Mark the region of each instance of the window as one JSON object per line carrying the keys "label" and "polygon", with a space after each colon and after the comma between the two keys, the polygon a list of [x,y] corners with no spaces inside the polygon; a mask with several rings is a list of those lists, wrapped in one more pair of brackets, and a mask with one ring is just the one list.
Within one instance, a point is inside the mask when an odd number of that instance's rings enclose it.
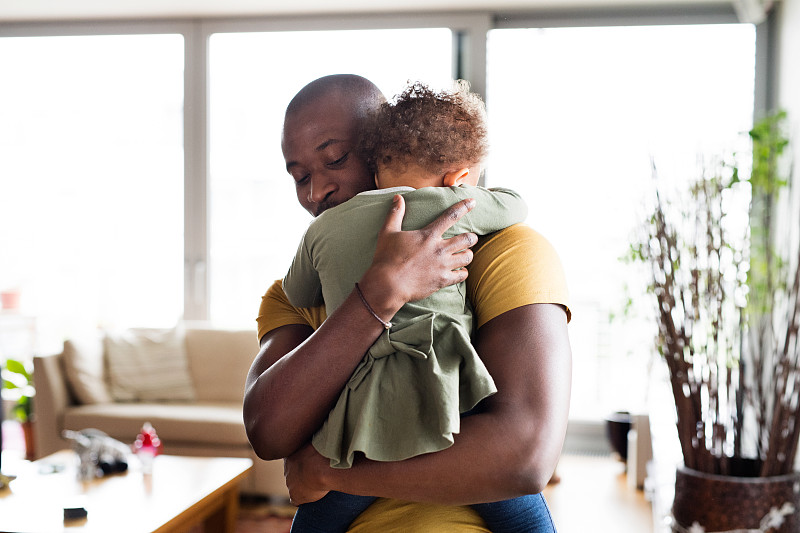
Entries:
{"label": "window", "polygon": [[487,93],[492,147],[486,184],[507,186],[519,190],[529,202],[529,224],[547,237],[559,252],[569,279],[573,317],[569,331],[574,355],[572,416],[588,419],[602,417],[618,409],[638,410],[644,405],[647,383],[631,376],[646,376],[653,328],[632,328],[608,317],[623,310],[627,273],[618,260],[627,251],[630,234],[642,213],[640,206],[651,186],[651,156],[658,167],[659,179],[678,181],[696,176],[697,157],[733,147],[752,123],[755,45],[755,33],[753,25],[721,25],[614,27],[492,30],[489,34],[487,49]]}
{"label": "window", "polygon": [[183,279],[183,149],[182,145],[183,39],[180,35],[120,35],[116,36],[8,37],[0,40],[0,186],[0,290],[19,290],[21,297],[19,313],[36,317],[40,351],[58,349],[63,338],[85,328],[173,325],[182,313]]}
{"label": "window", "polygon": [[287,174],[280,147],[280,135],[286,106],[297,91],[310,81],[324,75],[338,73],[357,73],[373,81],[389,97],[401,91],[408,80],[421,79],[435,86],[450,83],[452,68],[452,35],[449,29],[326,31],[214,34],[210,42],[210,250],[211,319],[213,323],[232,327],[253,328],[261,297],[274,280],[284,276],[311,216],[297,204],[292,178]]}
{"label": "window", "polygon": [[[755,28],[749,24],[725,24],[681,26],[510,28],[524,19],[477,12],[427,17],[365,15],[357,17],[181,21],[145,24],[96,22],[89,25],[12,26],[0,40],[0,263],[0,292],[18,288],[22,305],[14,318],[35,318],[41,352],[56,349],[63,338],[88,327],[171,326],[184,314],[222,326],[253,329],[261,294],[286,271],[310,216],[298,205],[280,150],[280,130],[287,101],[306,83],[326,73],[351,72],[365,75],[391,97],[414,79],[445,86],[457,70],[486,91],[492,145],[485,184],[517,188],[530,203],[529,224],[554,243],[568,273],[574,316],[570,331],[574,354],[573,417],[597,419],[618,408],[636,409],[646,393],[646,381],[635,391],[628,376],[642,374],[651,361],[643,351],[652,344],[649,327],[636,330],[608,317],[621,310],[625,297],[625,270],[619,265],[649,183],[651,156],[657,163],[660,179],[677,180],[693,175],[698,155],[729,146],[751,125],[754,96]],[[726,5],[701,19],[730,22],[733,11]],[[43,32],[68,33],[74,30],[108,35],[40,36]],[[199,288],[204,285],[207,264],[209,294]],[[329,32],[341,22],[351,29]],[[0,338],[0,359],[8,354]],[[184,276],[191,289],[184,296]],[[194,128],[184,136],[185,122]]]}

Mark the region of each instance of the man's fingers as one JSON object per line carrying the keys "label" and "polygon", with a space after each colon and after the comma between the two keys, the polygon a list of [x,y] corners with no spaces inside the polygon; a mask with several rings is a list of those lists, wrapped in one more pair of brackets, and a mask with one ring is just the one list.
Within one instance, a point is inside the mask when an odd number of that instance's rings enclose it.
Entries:
{"label": "man's fingers", "polygon": [[447,286],[459,283],[465,281],[468,276],[468,271],[465,267],[460,269],[451,271],[451,279],[448,280]]}
{"label": "man's fingers", "polygon": [[444,241],[444,250],[449,253],[454,254],[470,248],[478,242],[478,236],[474,233],[468,232],[449,238]]}
{"label": "man's fingers", "polygon": [[381,232],[398,232],[402,230],[402,223],[405,211],[405,205],[403,197],[400,195],[395,195],[393,199],[393,203],[387,216]]}
{"label": "man's fingers", "polygon": [[473,209],[476,203],[475,199],[466,199],[455,204],[447,209],[435,220],[426,227],[437,234],[436,235],[441,236],[461,218],[467,213]]}
{"label": "man's fingers", "polygon": [[471,263],[473,258],[473,254],[472,250],[468,249],[453,255],[453,259],[455,260],[456,264],[454,269],[467,267]]}

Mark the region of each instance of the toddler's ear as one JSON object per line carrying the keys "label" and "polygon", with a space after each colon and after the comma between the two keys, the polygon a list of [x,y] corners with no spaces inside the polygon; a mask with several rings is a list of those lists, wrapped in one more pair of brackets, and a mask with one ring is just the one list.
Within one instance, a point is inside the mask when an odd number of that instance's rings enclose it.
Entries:
{"label": "toddler's ear", "polygon": [[458,170],[454,171],[447,172],[444,176],[443,183],[444,186],[449,187],[458,185],[462,184],[469,175],[469,168],[463,168]]}

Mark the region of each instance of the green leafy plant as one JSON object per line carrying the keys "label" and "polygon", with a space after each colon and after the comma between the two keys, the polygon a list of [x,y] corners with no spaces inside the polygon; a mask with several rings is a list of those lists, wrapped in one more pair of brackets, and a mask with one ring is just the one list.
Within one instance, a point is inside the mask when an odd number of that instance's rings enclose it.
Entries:
{"label": "green leafy plant", "polygon": [[33,400],[34,392],[32,372],[20,361],[13,359],[7,359],[3,373],[3,388],[16,391],[17,399],[11,413],[21,422],[26,422],[32,419]]}
{"label": "green leafy plant", "polygon": [[677,414],[677,430],[686,467],[714,474],[770,476],[792,471],[800,430],[800,341],[800,255],[793,262],[796,270],[789,276],[787,244],[779,227],[787,222],[775,215],[790,180],[781,177],[780,157],[789,144],[780,126],[787,115],[780,111],[758,122],[749,133],[752,153],[724,158],[704,167],[700,176],[679,196],[668,196],[657,177],[654,206],[631,246],[629,259],[647,267],[657,326],[656,346],[667,366]]}

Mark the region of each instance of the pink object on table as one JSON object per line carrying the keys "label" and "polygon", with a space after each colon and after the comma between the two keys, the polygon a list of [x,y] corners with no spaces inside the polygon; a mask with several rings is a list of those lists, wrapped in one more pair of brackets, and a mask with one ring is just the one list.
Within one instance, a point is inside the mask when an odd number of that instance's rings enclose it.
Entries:
{"label": "pink object on table", "polygon": [[148,474],[152,472],[152,463],[155,456],[159,454],[162,448],[162,444],[153,426],[148,422],[146,422],[137,437],[132,446],[134,452],[140,460],[143,472]]}

